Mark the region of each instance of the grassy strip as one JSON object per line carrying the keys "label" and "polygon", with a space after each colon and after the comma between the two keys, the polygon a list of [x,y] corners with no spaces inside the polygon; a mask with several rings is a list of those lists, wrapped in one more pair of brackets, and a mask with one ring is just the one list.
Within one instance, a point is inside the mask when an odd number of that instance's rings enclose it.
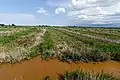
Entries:
{"label": "grassy strip", "polygon": [[51,56],[52,55],[53,47],[53,45],[54,47],[53,42],[48,31],[46,31],[46,33],[44,35],[44,41],[42,45],[43,53],[41,55],[42,58],[46,58]]}
{"label": "grassy strip", "polygon": [[[75,62],[78,61],[87,61],[87,59],[83,57],[85,56],[81,55],[85,52],[85,49],[82,49],[86,47],[84,47],[84,43],[83,45],[80,41],[78,41],[72,37],[69,36],[64,34],[59,31],[55,30],[51,30],[51,32],[50,30],[52,38],[56,44],[58,42],[58,43],[62,43],[63,45],[63,42],[66,42],[69,47],[68,49],[66,48],[65,50],[61,51],[58,49],[56,50],[59,50],[61,53],[62,54],[57,56],[59,60],[64,61],[69,61],[70,60]],[[75,49],[73,51],[72,49],[72,53],[70,50],[69,52],[69,48]],[[65,46],[61,46],[61,48],[67,47]],[[54,50],[56,47],[56,45],[53,47],[55,47]],[[77,49],[77,53],[76,51]]]}
{"label": "grassy strip", "polygon": [[59,80],[120,80],[111,74],[107,73],[100,72],[102,73],[94,73],[92,74],[87,72],[83,72],[83,71],[79,69],[75,70],[77,71],[71,72],[68,70],[67,69],[63,76],[61,76],[63,75],[59,76]]}
{"label": "grassy strip", "polygon": [[[89,38],[76,34],[69,32],[58,30],[60,32],[64,34],[65,35],[67,35],[73,38],[74,39],[73,43],[70,44],[74,44],[74,42],[81,41],[84,43],[85,47],[89,47],[91,49],[87,49],[87,48],[83,50],[83,54],[82,55],[78,54],[74,55],[70,52],[67,52],[68,56],[67,54],[67,58],[65,53],[63,56],[64,61],[65,59],[68,60],[73,60],[74,62],[74,60],[78,61],[76,60],[80,61],[78,60],[87,61],[85,60],[89,61],[87,60],[92,61],[100,61],[111,60],[109,59],[119,61],[120,59],[120,53],[119,55],[120,49],[119,50],[120,46],[119,44],[107,43],[106,41],[106,43],[99,40]],[[80,49],[81,48],[77,48],[80,46],[76,46],[76,48]]]}
{"label": "grassy strip", "polygon": [[[9,55],[8,58],[7,58],[3,61],[6,61],[12,60],[13,63],[14,61],[14,63],[18,61],[20,61],[26,59],[27,59],[27,60],[32,58],[35,57],[41,53],[39,52],[42,52],[41,44],[42,40],[43,39],[41,34],[43,33],[39,31],[41,31],[42,30],[38,30],[38,33],[36,30],[35,34],[33,31],[33,34],[28,35],[21,37],[21,40],[19,37],[19,41],[17,38],[13,43],[13,44],[10,43],[10,45],[8,45],[9,49],[12,44],[13,45],[12,48],[13,49],[10,49],[4,53],[6,57],[6,55]],[[19,44],[17,43],[20,42]],[[6,54],[7,53],[9,54]],[[1,58],[2,60],[2,57]],[[8,59],[9,57],[9,60]]]}
{"label": "grassy strip", "polygon": [[0,31],[11,31],[11,28],[0,28]]}
{"label": "grassy strip", "polygon": [[102,33],[106,33],[106,32],[111,34],[115,33],[113,34],[119,34],[120,30],[120,29],[111,29],[99,28],[67,28],[68,30],[77,31],[75,32],[80,31],[90,31],[97,32],[95,31]]}
{"label": "grassy strip", "polygon": [[37,56],[37,54],[38,56],[41,51],[42,53],[42,49],[41,46],[43,45],[40,44],[32,48],[30,53],[29,56],[30,57],[32,58]]}
{"label": "grassy strip", "polygon": [[73,38],[78,40],[79,42],[79,40],[83,42],[85,44],[89,44],[89,46],[97,48],[101,51],[104,52],[112,52],[110,53],[115,52],[120,52],[120,48],[119,50],[120,46],[120,44],[107,42],[105,41],[100,40],[96,39],[93,39],[88,37],[82,36],[83,35],[73,33],[60,30],[58,30],[65,34],[71,37],[73,37]]}
{"label": "grassy strip", "polygon": [[9,43],[14,40],[24,35],[28,35],[29,34],[35,30],[37,29],[34,28],[30,28],[32,29],[23,30],[19,32],[12,34],[8,36],[0,36],[0,44],[4,44]]}
{"label": "grassy strip", "polygon": [[116,34],[103,33],[99,32],[89,31],[85,31],[77,30],[76,32],[82,33],[85,34],[89,34],[95,36],[100,36],[106,38],[106,37],[110,39],[114,39],[112,40],[116,39],[114,40],[119,39],[120,39],[120,35]]}

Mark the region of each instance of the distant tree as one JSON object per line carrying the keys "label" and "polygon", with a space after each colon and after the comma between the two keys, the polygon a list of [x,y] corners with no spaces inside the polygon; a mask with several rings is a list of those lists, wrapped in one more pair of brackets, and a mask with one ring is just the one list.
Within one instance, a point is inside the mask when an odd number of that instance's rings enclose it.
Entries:
{"label": "distant tree", "polygon": [[37,26],[41,27],[43,26],[39,25]]}
{"label": "distant tree", "polygon": [[15,24],[10,25],[13,26],[15,26]]}
{"label": "distant tree", "polygon": [[5,24],[0,24],[0,26],[5,26]]}

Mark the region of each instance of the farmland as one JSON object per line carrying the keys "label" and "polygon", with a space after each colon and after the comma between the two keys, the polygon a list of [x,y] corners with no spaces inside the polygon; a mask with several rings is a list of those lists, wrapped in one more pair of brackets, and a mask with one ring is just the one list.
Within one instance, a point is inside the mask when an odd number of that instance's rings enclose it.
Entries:
{"label": "farmland", "polygon": [[12,63],[26,59],[30,59],[31,57],[36,56],[36,54],[39,50],[40,49],[36,46],[39,46],[41,43],[44,32],[44,30],[37,28],[14,28],[12,32],[10,33],[8,33],[5,35],[0,36],[0,59],[1,63],[6,62],[8,62]]}
{"label": "farmland", "polygon": [[[76,31],[75,33],[74,28],[70,30],[66,29],[56,28],[53,29],[49,29],[48,32],[50,36],[49,36],[51,40],[51,45],[45,44],[49,47],[47,47],[47,52],[49,49],[48,55],[53,54],[56,58],[58,55],[60,60],[64,60],[69,61],[67,60],[74,61],[97,61],[114,60],[119,61],[120,59],[119,55],[120,57],[119,51],[120,53],[120,47],[119,42],[120,44],[119,38],[119,34],[113,37],[117,37],[117,40],[112,38],[111,40],[111,38],[114,34],[108,34],[107,36],[109,35],[109,39],[104,38],[106,35],[106,33],[102,33],[102,35],[97,33],[96,34],[94,33],[95,34],[88,32],[90,33],[84,33],[81,31],[87,30],[85,29],[81,30],[80,28],[77,33]],[[105,36],[103,37],[99,37],[98,39],[98,36]],[[95,35],[97,36],[94,36]]]}
{"label": "farmland", "polygon": [[[15,26],[17,27],[0,27],[0,62],[2,66],[5,66],[5,69],[9,71],[6,66],[10,63],[12,63],[10,65],[18,65],[17,63],[21,62],[26,60],[29,61],[33,59],[35,62],[29,63],[30,66],[40,65],[40,66],[49,64],[46,69],[53,64],[53,68],[57,68],[57,66],[55,67],[56,64],[60,65],[59,67],[61,70],[62,68],[64,72],[66,67],[67,68],[71,68],[67,66],[69,66],[75,64],[76,66],[74,69],[75,72],[66,71],[65,73],[61,72],[63,75],[59,77],[59,80],[109,80],[120,80],[115,77],[117,74],[117,78],[119,76],[118,72],[114,72],[114,70],[109,71],[106,71],[106,67],[110,68],[108,66],[100,68],[98,66],[98,69],[103,70],[108,73],[103,73],[102,71],[99,75],[99,73],[92,73],[94,74],[89,73],[89,69],[93,69],[89,67],[88,73],[80,70],[75,70],[75,68],[80,68],[82,67],[78,67],[78,65],[82,66],[81,62],[87,65],[93,63],[93,67],[100,63],[112,62],[111,65],[113,64],[120,65],[119,60],[120,62],[120,29],[110,28],[97,28],[69,27],[43,27],[39,26],[31,27],[19,27]],[[119,71],[119,66],[115,66],[113,67],[117,67],[117,71]],[[114,75],[108,74],[109,73],[112,73],[113,71]],[[97,67],[96,68],[96,72],[101,72],[99,71],[97,71]],[[49,74],[43,76],[46,76],[50,74],[50,72],[48,72]],[[49,61],[46,63],[43,61]],[[84,67],[82,69],[86,71]],[[50,71],[53,71],[50,67]],[[27,79],[22,79],[24,80],[28,80],[28,77]],[[36,56],[38,61],[36,61]],[[62,65],[65,67],[60,67]],[[32,78],[30,79],[29,77],[29,80],[32,80]],[[15,71],[18,68],[16,67]],[[6,80],[8,79],[2,78]],[[13,78],[11,78],[11,80],[13,80]],[[30,71],[32,68],[31,66]],[[113,68],[112,66],[110,69]],[[39,56],[39,61],[38,59]],[[34,74],[36,73],[35,71]],[[1,77],[1,72],[0,75]]]}

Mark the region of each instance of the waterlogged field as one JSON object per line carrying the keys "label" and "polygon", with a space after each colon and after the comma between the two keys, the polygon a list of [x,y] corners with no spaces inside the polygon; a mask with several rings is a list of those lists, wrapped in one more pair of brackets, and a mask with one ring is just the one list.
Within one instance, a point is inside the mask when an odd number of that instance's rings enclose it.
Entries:
{"label": "waterlogged field", "polygon": [[[3,28],[5,27],[0,27],[0,61],[1,65],[0,72],[0,80],[53,80],[120,80],[119,78],[120,74],[120,62],[119,64],[120,58],[120,29],[111,28],[81,28],[59,27],[39,27],[35,26],[37,27],[11,27]],[[1,64],[3,63],[13,63],[11,64]],[[23,60],[27,60],[28,61],[23,61]],[[33,58],[36,57],[38,58]],[[7,73],[7,78],[6,76]]]}

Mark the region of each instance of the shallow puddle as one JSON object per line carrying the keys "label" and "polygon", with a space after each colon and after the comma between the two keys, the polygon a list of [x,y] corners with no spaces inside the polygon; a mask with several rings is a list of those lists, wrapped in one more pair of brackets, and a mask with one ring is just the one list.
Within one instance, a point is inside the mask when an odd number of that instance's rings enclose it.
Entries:
{"label": "shallow puddle", "polygon": [[56,76],[57,78],[58,74],[63,74],[66,69],[75,70],[76,68],[80,68],[86,71],[90,71],[90,72],[94,70],[95,72],[99,72],[103,70],[105,72],[113,73],[115,75],[119,76],[120,70],[120,64],[119,62],[111,61],[107,61],[102,63],[100,62],[92,64],[94,63],[84,63],[82,62],[78,64],[73,63],[69,64],[70,63],[62,62],[61,61],[54,59],[56,60],[43,61],[39,58],[41,57],[37,57],[31,60],[25,61],[20,62],[22,63],[10,64],[4,64],[0,65],[0,80],[41,80],[46,76],[50,76],[54,78],[55,79],[53,80],[57,80],[55,78]]}

